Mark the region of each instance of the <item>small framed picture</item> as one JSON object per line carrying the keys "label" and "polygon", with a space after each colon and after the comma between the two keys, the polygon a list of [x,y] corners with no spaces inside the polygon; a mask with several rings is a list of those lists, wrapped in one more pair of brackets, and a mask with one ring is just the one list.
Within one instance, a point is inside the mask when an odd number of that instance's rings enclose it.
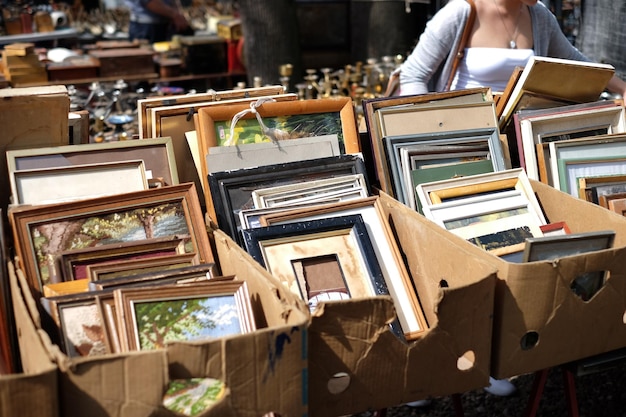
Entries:
{"label": "small framed picture", "polygon": [[[604,231],[599,231],[576,233],[572,233],[565,235],[545,236],[537,238],[530,238],[526,240],[523,258],[523,262],[531,262],[549,260],[553,260],[558,258],[607,249],[612,248],[615,236],[615,232],[611,230]],[[590,271],[584,273],[573,280],[571,287],[574,292],[587,302],[604,284],[606,271]]]}
{"label": "small framed picture", "polygon": [[115,290],[114,295],[119,327],[122,331],[122,346],[125,351],[146,350],[164,348],[168,342],[206,340],[242,334],[255,330],[256,328],[246,281],[230,280],[189,284],[181,284],[174,286],[125,288]]}

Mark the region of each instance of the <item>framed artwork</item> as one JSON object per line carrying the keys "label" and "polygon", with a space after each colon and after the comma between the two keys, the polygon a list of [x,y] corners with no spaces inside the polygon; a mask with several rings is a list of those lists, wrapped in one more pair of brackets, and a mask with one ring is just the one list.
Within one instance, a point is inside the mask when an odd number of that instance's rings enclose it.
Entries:
{"label": "framed artwork", "polygon": [[107,279],[88,282],[88,286],[91,291],[104,290],[111,290],[124,287],[135,286],[152,286],[183,283],[201,282],[210,279],[214,279],[218,278],[214,274],[215,268],[215,264],[211,263],[204,263],[195,265],[178,267],[171,269],[165,269],[143,272],[131,275],[114,277]]}
{"label": "framed artwork", "polygon": [[622,192],[621,191],[619,192],[614,192],[601,195],[598,196],[598,204],[603,207],[608,209],[609,207],[609,202],[613,200],[619,200],[625,198],[626,198],[626,191]]}
{"label": "framed artwork", "polygon": [[447,230],[497,256],[522,251],[526,238],[543,236],[539,226],[546,223],[542,216],[537,215],[530,203],[519,190],[513,190],[450,201],[434,205],[424,210],[425,216],[429,218]]}
{"label": "framed artwork", "polygon": [[[394,188],[390,194],[394,195],[399,201],[414,208],[410,202],[413,194],[413,190],[410,183],[405,175],[406,170],[402,163],[402,149],[413,149],[417,146],[442,146],[441,153],[446,151],[445,146],[467,146],[470,151],[474,151],[476,146],[487,146],[488,150],[484,157],[492,162],[494,171],[500,171],[506,168],[503,151],[499,138],[498,130],[494,128],[481,129],[436,133],[429,133],[417,135],[395,136],[384,137],[385,155],[391,177],[390,182]],[[463,156],[450,157],[449,162],[463,162]],[[417,165],[415,157],[413,161]],[[423,161],[420,165],[427,163]]]}
{"label": "framed artwork", "polygon": [[579,197],[578,186],[578,177],[587,177],[626,174],[626,172],[621,168],[619,160],[626,157],[626,134],[613,134],[611,135],[602,135],[593,137],[554,142],[549,142],[550,168],[554,187],[575,197]]}
{"label": "framed artwork", "polygon": [[36,148],[8,150],[6,154],[11,185],[13,188],[15,183],[14,172],[18,171],[70,167],[76,165],[98,164],[123,161],[142,160],[145,167],[146,177],[150,186],[179,184],[178,174],[173,146],[171,138],[164,137],[151,139],[122,141]]}
{"label": "framed artwork", "polygon": [[570,234],[571,232],[566,222],[561,221],[559,222],[554,222],[539,226],[544,236],[557,236]]}
{"label": "framed artwork", "polygon": [[416,186],[423,183],[438,181],[486,173],[493,172],[493,164],[489,159],[468,162],[464,162],[441,166],[437,165],[424,167],[420,169],[414,169],[410,171],[412,190],[412,199],[414,202],[416,211],[423,214],[422,207],[419,199],[416,194]]}
{"label": "framed artwork", "polygon": [[612,199],[608,201],[608,209],[614,212],[623,216],[625,216],[626,214],[626,197],[622,198],[618,198]]}
{"label": "framed artwork", "polygon": [[131,160],[127,161],[80,165],[58,168],[46,168],[30,170],[21,170],[13,172],[12,194],[13,198],[13,204],[48,204],[143,190],[149,189],[146,174],[144,160]]}
{"label": "framed artwork", "polygon": [[362,157],[358,154],[345,154],[340,156],[265,166],[253,168],[230,171],[211,173],[208,178],[216,214],[216,221],[219,227],[241,245],[242,241],[238,213],[242,210],[255,208],[252,193],[256,189],[288,184],[301,183],[315,180],[346,175],[361,174],[365,175],[366,169]]}
{"label": "framed artwork", "polygon": [[[439,93],[434,93],[410,96],[386,97],[368,99],[362,100],[362,105],[365,122],[370,141],[370,145],[372,153],[372,159],[376,168],[376,175],[382,189],[389,194],[392,194],[392,185],[388,182],[389,176],[385,162],[386,161],[384,147],[382,140],[384,136],[381,131],[378,119],[377,112],[384,109],[392,107],[408,107],[413,106],[417,108],[421,106],[429,106],[433,104],[449,105],[453,104],[476,103],[492,101],[493,99],[490,88],[475,88],[477,89],[458,90]],[[454,130],[445,128],[444,130]],[[423,134],[423,131],[417,130]],[[397,122],[394,126],[398,126]],[[436,130],[440,130],[438,126]],[[417,133],[412,131],[409,133]]]}
{"label": "framed artwork", "polygon": [[538,149],[537,144],[546,144],[550,142],[568,140],[586,137],[626,132],[626,111],[622,105],[618,105],[611,101],[609,105],[595,106],[568,105],[555,108],[548,111],[542,111],[540,115],[530,115],[519,118],[519,128],[522,146],[520,157],[524,159],[526,172],[529,178],[540,181],[539,169],[536,151]]}
{"label": "framed artwork", "polygon": [[183,105],[187,105],[191,106],[196,103],[221,101],[222,100],[283,94],[286,89],[281,85],[257,87],[234,90],[216,91],[212,90],[202,93],[173,95],[162,97],[148,97],[137,101],[139,133],[140,139],[150,138],[152,134],[151,116],[149,110],[156,107]]}
{"label": "framed artwork", "polygon": [[360,215],[370,236],[373,237],[372,244],[389,292],[394,301],[400,325],[407,340],[413,340],[419,338],[428,327],[420,302],[409,273],[405,266],[403,258],[392,231],[384,216],[378,197],[374,196],[366,198],[330,204],[325,204],[304,208],[283,210],[265,214],[260,217],[261,226],[273,226],[350,215]]}
{"label": "framed artwork", "polygon": [[[537,238],[531,238],[527,240],[524,250],[523,262],[531,262],[558,259],[558,258],[611,248],[614,242],[615,232],[611,230],[599,231],[578,233],[556,236],[548,236]],[[593,296],[604,284],[606,271],[588,271],[575,278],[571,284],[571,289],[585,301],[590,300]]]}
{"label": "framed artwork", "polygon": [[156,238],[135,242],[126,242],[102,245],[62,251],[56,254],[57,266],[60,271],[49,275],[49,281],[53,282],[89,279],[88,269],[90,265],[105,263],[117,263],[127,260],[148,259],[177,254],[185,254],[186,240],[175,237]]}
{"label": "framed artwork", "polygon": [[81,249],[102,245],[130,242],[138,243],[156,238],[175,238],[185,240],[185,253],[197,253],[201,262],[214,262],[213,255],[194,184],[182,184],[111,196],[42,206],[25,206],[16,208],[10,212],[16,252],[31,287],[37,296],[41,293],[43,285],[47,284],[54,273],[54,259],[64,251]]}
{"label": "framed artwork", "polygon": [[255,189],[252,193],[252,197],[256,208],[265,208],[306,203],[316,201],[323,201],[335,198],[339,201],[351,199],[369,197],[368,185],[366,184],[364,174],[360,174],[346,175],[294,184],[281,185],[273,187]]}
{"label": "framed artwork", "polygon": [[499,192],[519,192],[521,196],[529,202],[529,206],[541,220],[541,225],[546,223],[545,217],[532,187],[523,169],[518,168],[496,172],[489,173],[419,184],[415,189],[422,205],[425,217],[430,207],[450,200],[452,202],[471,197],[484,197],[488,200],[495,197]]}
{"label": "framed artwork", "polygon": [[150,272],[168,270],[188,266],[197,265],[199,262],[199,257],[194,253],[182,253],[156,257],[129,259],[120,260],[116,261],[91,264],[86,265],[86,280],[91,281],[106,280],[124,276],[135,275]]}
{"label": "framed artwork", "polygon": [[[243,230],[246,251],[289,289],[308,303],[310,309],[314,312],[319,302],[390,294],[373,247],[371,239],[360,214],[356,214]],[[403,334],[396,322],[392,328],[399,337]]]}
{"label": "framed artwork", "polygon": [[[626,175],[606,175],[608,176],[578,177],[578,187],[579,197],[593,203],[603,205],[600,201],[602,197],[626,192]],[[605,203],[604,207],[608,207],[605,199],[604,203]]]}
{"label": "framed artwork", "polygon": [[247,333],[255,330],[256,326],[246,282],[237,280],[195,283],[191,285],[166,286],[149,288],[142,287],[116,289],[114,293],[119,328],[122,332],[122,347],[124,351],[147,350],[164,348],[168,342],[205,340],[225,337]]}
{"label": "framed artwork", "polygon": [[98,356],[113,352],[112,346],[110,342],[109,335],[99,301],[100,297],[113,299],[113,294],[104,292],[85,292],[83,293],[71,294],[52,297],[42,298],[43,307],[48,313],[57,327],[61,347],[68,357]]}

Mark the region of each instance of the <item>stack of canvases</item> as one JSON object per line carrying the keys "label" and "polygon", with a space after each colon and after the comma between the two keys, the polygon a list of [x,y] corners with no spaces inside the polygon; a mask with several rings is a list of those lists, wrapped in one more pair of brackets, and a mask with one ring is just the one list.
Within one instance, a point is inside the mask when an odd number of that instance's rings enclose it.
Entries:
{"label": "stack of canvases", "polygon": [[[32,329],[20,333],[20,356],[25,369],[39,360],[34,356],[36,346],[42,346],[60,369],[58,410],[61,415],[150,415],[158,411],[171,416],[205,409],[203,415],[219,415],[223,412],[304,414],[307,408],[302,396],[306,349],[299,334],[305,331],[309,311],[221,230],[208,231],[194,183],[179,183],[171,137],[135,141],[6,150],[13,201],[8,210],[15,254],[14,273],[21,279],[21,289],[12,293],[31,308]],[[23,405],[17,398],[8,402],[18,412]],[[240,363],[259,362],[255,367],[240,369]],[[278,388],[286,395],[277,397],[268,393]],[[33,349],[23,340],[38,340]],[[52,119],[50,127],[61,122]]]}
{"label": "stack of canvases", "polygon": [[[205,191],[208,216],[289,289],[308,304],[313,315],[308,341],[310,351],[308,381],[311,415],[341,415],[390,406],[432,395],[447,395],[484,386],[488,379],[494,269],[478,265],[461,277],[447,277],[449,288],[443,289],[439,281],[451,267],[462,269],[463,257],[451,262],[433,258],[424,269],[408,271],[404,257],[411,246],[400,247],[378,196],[374,196],[366,174],[368,159],[363,157],[357,132],[354,105],[349,98],[336,98],[279,102],[262,98],[249,103],[199,107],[195,121],[197,138],[208,183]],[[484,301],[471,313],[451,306],[475,304],[477,298]],[[480,138],[474,146],[479,149],[489,149],[490,144]],[[412,377],[398,379],[398,371]],[[419,237],[411,243],[421,244]]]}

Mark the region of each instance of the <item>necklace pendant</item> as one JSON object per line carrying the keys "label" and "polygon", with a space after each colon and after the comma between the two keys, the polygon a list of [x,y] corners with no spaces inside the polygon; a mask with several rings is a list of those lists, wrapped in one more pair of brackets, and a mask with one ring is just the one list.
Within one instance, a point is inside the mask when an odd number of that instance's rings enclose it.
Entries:
{"label": "necklace pendant", "polygon": [[511,49],[516,49],[517,47],[516,42],[513,40],[512,39],[509,43],[510,50]]}

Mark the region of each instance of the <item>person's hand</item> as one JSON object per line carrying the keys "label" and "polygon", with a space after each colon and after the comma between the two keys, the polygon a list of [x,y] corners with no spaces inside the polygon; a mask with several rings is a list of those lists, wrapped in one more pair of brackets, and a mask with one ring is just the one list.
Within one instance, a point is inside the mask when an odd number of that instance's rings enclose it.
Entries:
{"label": "person's hand", "polygon": [[172,19],[172,23],[176,32],[179,32],[183,31],[189,27],[189,24],[185,17],[180,13],[176,13],[173,17]]}

